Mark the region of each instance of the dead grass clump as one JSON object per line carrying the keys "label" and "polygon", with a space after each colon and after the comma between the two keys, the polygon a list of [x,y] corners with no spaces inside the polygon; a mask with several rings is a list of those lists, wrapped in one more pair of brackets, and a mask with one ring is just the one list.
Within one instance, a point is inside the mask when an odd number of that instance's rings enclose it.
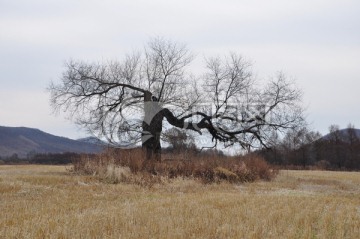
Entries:
{"label": "dead grass clump", "polygon": [[131,175],[131,172],[129,167],[125,167],[117,166],[114,164],[109,164],[108,166],[107,164],[106,170],[103,171],[101,175],[104,180],[109,183],[114,183],[114,184],[122,182],[126,182]]}
{"label": "dead grass clump", "polygon": [[215,176],[222,180],[225,180],[230,182],[234,182],[238,181],[239,178],[237,174],[225,168],[221,167],[216,167],[214,170]]}
{"label": "dead grass clump", "polygon": [[246,166],[246,171],[245,175],[252,181],[260,179],[264,180],[269,181],[275,177],[278,173],[278,170],[272,169],[270,165],[262,158],[258,156],[250,155],[251,156],[247,156],[244,158],[244,162]]}
{"label": "dead grass clump", "polygon": [[141,149],[109,149],[101,154],[93,156],[84,155],[74,161],[73,171],[77,173],[97,176],[102,180],[108,183],[118,183],[122,182],[133,183],[144,186],[151,186],[157,183],[161,183],[173,178],[191,178],[199,180],[205,183],[218,183],[224,181],[232,183],[251,182],[258,180],[271,180],[277,175],[277,171],[271,168],[264,159],[256,155],[241,157],[228,157],[212,156],[204,157],[197,155],[187,156],[186,158],[166,159],[160,162],[156,162],[151,160],[145,160],[144,154]]}

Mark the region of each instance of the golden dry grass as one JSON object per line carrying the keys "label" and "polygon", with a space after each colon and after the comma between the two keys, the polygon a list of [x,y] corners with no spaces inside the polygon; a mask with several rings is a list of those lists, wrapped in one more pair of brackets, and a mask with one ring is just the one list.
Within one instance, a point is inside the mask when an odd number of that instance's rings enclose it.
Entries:
{"label": "golden dry grass", "polygon": [[226,183],[206,185],[190,179],[175,179],[147,187],[126,183],[112,184],[102,183],[90,176],[79,176],[71,174],[63,166],[0,166],[0,238],[360,238],[360,173],[350,172],[304,171],[281,171],[277,178],[270,182],[259,182],[235,185]]}

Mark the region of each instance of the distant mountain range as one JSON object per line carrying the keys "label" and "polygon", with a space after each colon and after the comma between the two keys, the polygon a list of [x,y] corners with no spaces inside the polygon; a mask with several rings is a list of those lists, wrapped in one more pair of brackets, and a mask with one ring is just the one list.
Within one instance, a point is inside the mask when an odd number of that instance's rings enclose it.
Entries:
{"label": "distant mountain range", "polygon": [[49,134],[37,129],[22,127],[8,127],[0,126],[0,157],[9,157],[15,154],[20,158],[26,158],[29,154],[40,153],[63,153],[67,152],[82,153],[99,153],[103,148],[103,144],[100,144],[100,141],[92,137],[76,140],[74,140]]}

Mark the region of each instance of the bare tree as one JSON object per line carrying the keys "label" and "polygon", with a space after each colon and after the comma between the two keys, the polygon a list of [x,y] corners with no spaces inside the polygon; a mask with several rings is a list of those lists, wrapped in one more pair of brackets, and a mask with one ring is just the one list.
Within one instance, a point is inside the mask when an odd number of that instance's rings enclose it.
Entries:
{"label": "bare tree", "polygon": [[346,145],[347,150],[346,150],[348,155],[346,163],[348,168],[359,168],[358,166],[358,162],[360,158],[360,153],[359,155],[360,147],[359,149],[360,143],[360,139],[353,124],[349,123],[347,127],[346,134],[346,139],[347,147]]}
{"label": "bare tree", "polygon": [[289,130],[285,135],[283,139],[282,148],[286,157],[290,162],[287,162],[292,164],[301,165],[304,167],[315,162],[315,156],[313,146],[314,143],[321,138],[321,134],[319,132],[315,132],[306,127],[303,127],[298,129],[293,130],[293,129]]}
{"label": "bare tree", "polygon": [[128,55],[120,62],[95,63],[89,63],[78,61],[68,61],[60,83],[51,83],[49,90],[51,94],[51,105],[55,111],[63,110],[69,113],[76,123],[94,133],[99,137],[105,137],[111,143],[118,146],[126,146],[140,141],[147,152],[148,158],[159,158],[161,148],[160,139],[163,129],[163,120],[166,119],[168,123],[174,127],[209,134],[214,145],[221,141],[227,146],[238,144],[242,147],[248,149],[254,147],[268,147],[268,142],[275,131],[297,127],[303,125],[304,121],[301,103],[301,91],[281,73],[271,80],[263,87],[254,80],[251,71],[251,64],[240,56],[234,53],[225,58],[211,58],[207,60],[206,73],[196,78],[187,72],[187,67],[193,58],[186,46],[162,39],[157,38],[150,41],[145,48],[143,53],[135,53]]}
{"label": "bare tree", "polygon": [[331,153],[329,159],[332,164],[335,165],[340,169],[343,167],[343,158],[342,158],[344,146],[344,138],[342,133],[341,132],[339,125],[330,125],[329,128],[329,136],[328,143],[332,146],[330,147]]}

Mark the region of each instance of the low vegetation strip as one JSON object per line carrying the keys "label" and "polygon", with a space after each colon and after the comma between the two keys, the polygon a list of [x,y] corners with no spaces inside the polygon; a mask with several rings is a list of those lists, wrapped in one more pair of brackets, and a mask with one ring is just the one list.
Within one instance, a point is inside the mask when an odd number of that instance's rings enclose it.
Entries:
{"label": "low vegetation strip", "polygon": [[22,165],[24,166],[0,166],[0,238],[357,238],[360,233],[360,188],[360,172],[296,171],[281,171],[273,181],[257,181],[252,183],[232,184],[225,181],[214,184],[206,184],[194,179],[184,179],[179,177],[147,187],[135,184],[123,183],[114,184],[102,183],[94,176],[73,174],[65,166]]}
{"label": "low vegetation strip", "polygon": [[73,172],[77,174],[93,175],[106,182],[113,183],[125,182],[151,186],[164,180],[176,178],[178,177],[199,180],[203,183],[218,183],[224,181],[233,183],[248,182],[252,182],[258,180],[271,180],[277,175],[278,171],[274,169],[262,158],[256,155],[239,156],[233,157],[217,155],[203,155],[189,154],[185,155],[179,154],[173,154],[172,157],[177,156],[174,158],[167,158],[164,156],[162,161],[146,160],[142,149],[131,149],[127,150],[115,149],[109,149],[98,155],[84,155],[74,160]]}

